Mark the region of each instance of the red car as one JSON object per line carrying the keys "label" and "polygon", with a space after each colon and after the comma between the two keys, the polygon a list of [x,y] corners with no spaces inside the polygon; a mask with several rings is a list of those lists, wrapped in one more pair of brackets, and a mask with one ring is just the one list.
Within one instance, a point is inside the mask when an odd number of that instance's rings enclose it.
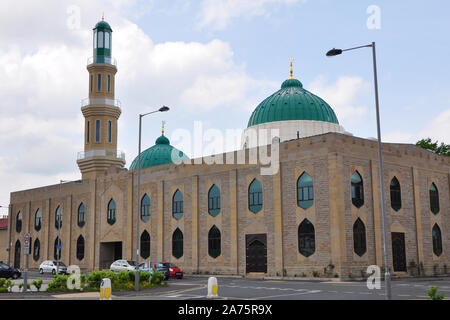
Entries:
{"label": "red car", "polygon": [[171,278],[175,278],[182,279],[183,277],[183,271],[178,267],[172,263],[166,262],[164,262],[163,265],[169,268],[170,276]]}

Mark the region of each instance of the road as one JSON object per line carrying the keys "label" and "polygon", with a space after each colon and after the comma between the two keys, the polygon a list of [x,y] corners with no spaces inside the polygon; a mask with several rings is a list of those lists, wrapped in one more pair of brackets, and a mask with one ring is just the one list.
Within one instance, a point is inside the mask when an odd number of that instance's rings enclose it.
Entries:
{"label": "road", "polygon": [[[383,281],[380,289],[368,289],[365,282],[344,282],[276,280],[262,280],[243,278],[234,278],[218,277],[218,291],[219,299],[238,300],[381,300],[385,299],[384,285]],[[185,276],[183,280],[172,280],[168,281],[169,286],[137,293],[133,292],[113,292],[113,299],[166,300],[191,300],[206,299],[208,277]],[[409,279],[392,281],[392,298],[398,300],[421,299],[428,299],[427,290],[434,286],[439,286],[438,292],[443,292],[446,297],[450,297],[450,277],[440,279]],[[54,294],[40,295],[40,298],[98,299],[96,293],[85,293],[80,295]],[[44,278],[43,291],[46,287],[46,283],[51,282],[52,276],[30,273],[29,280],[30,285],[33,279]],[[16,284],[23,281],[23,279],[14,280]],[[18,292],[17,285],[13,291]],[[3,294],[2,298],[6,298]]]}

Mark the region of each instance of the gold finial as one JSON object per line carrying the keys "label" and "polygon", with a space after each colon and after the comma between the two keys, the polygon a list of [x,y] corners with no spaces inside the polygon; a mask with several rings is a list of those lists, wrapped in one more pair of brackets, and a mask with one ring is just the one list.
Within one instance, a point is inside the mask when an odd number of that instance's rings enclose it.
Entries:
{"label": "gold finial", "polygon": [[290,75],[289,79],[295,79],[293,76],[293,63],[294,59],[292,56],[290,59]]}
{"label": "gold finial", "polygon": [[104,21],[104,12],[102,12],[102,21]]}
{"label": "gold finial", "polygon": [[164,135],[164,127],[166,122],[163,120],[162,123],[162,135]]}

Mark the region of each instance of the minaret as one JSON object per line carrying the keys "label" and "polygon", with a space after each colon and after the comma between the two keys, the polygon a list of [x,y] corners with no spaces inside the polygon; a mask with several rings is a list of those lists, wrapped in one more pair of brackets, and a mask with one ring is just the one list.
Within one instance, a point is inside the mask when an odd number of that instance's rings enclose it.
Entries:
{"label": "minaret", "polygon": [[121,152],[117,150],[117,123],[121,113],[120,102],[115,99],[115,75],[117,71],[116,63],[115,59],[111,57],[112,47],[112,29],[102,16],[102,21],[98,22],[93,30],[93,57],[88,59],[87,68],[89,75],[89,98],[83,100],[81,110],[85,119],[84,152],[79,152],[77,162],[82,174],[82,179],[94,178],[99,175],[111,167],[123,168],[125,164],[125,155]]}

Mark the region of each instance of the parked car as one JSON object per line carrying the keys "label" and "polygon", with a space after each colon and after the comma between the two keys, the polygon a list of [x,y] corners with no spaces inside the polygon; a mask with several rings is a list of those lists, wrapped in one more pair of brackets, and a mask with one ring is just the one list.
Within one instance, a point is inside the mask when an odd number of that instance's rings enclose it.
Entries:
{"label": "parked car", "polygon": [[0,263],[0,278],[10,278],[15,279],[20,278],[21,274],[20,270],[19,269],[13,268],[4,263]]}
{"label": "parked car", "polygon": [[169,268],[170,276],[171,278],[175,278],[182,279],[183,277],[183,271],[178,267],[172,263],[168,262],[163,262],[163,265]]}
{"label": "parked car", "polygon": [[117,260],[111,264],[110,269],[110,271],[117,272],[117,273],[124,270],[129,271],[135,271],[136,269],[135,265],[136,267],[135,261],[130,260],[126,260],[120,259],[122,260]]}
{"label": "parked car", "polygon": [[164,273],[165,277],[165,280],[169,279],[170,275],[170,273],[169,268],[164,265],[163,263],[159,262],[150,262],[146,261],[146,262],[141,263],[139,268],[140,268],[141,271],[149,271],[152,275],[153,273],[153,269],[154,267],[156,271]]}
{"label": "parked car", "polygon": [[54,260],[46,260],[40,264],[39,269],[40,274],[47,273],[52,273],[54,276],[56,273],[58,268],[59,275],[60,274],[66,274],[67,272],[67,267],[63,262],[59,261],[59,269],[58,266],[58,262]]}

